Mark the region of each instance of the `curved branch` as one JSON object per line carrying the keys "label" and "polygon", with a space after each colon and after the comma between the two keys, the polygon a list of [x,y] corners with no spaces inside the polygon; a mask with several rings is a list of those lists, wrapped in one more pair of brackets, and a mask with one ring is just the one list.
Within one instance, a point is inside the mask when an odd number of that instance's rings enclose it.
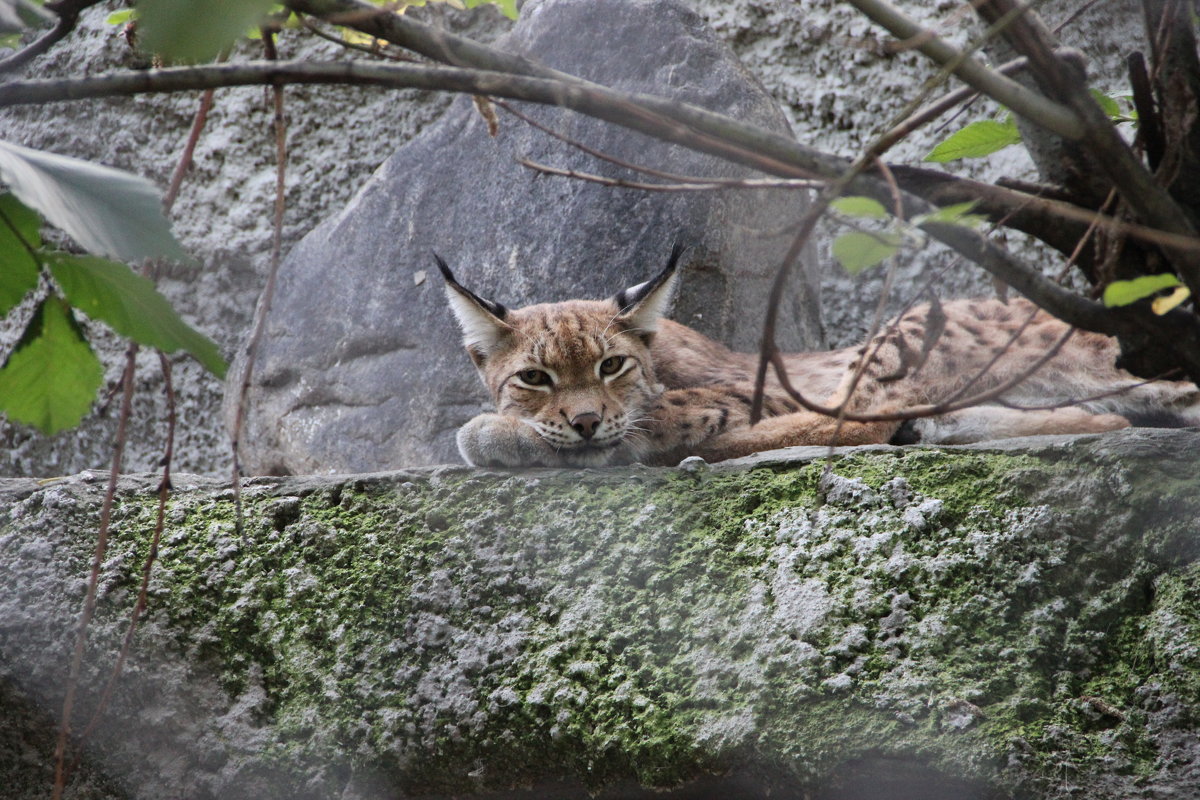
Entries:
{"label": "curved branch", "polygon": [[1083,126],[1075,113],[1070,108],[1051,100],[992,70],[973,58],[965,57],[953,47],[904,15],[884,0],[850,0],[851,4],[861,12],[899,38],[916,41],[918,50],[939,65],[958,64],[952,72],[966,83],[1025,117],[1070,140],[1080,139],[1083,134]]}
{"label": "curved branch", "polygon": [[67,36],[75,28],[76,20],[72,18],[61,17],[51,29],[25,47],[0,61],[0,74],[10,72],[23,66],[38,56],[46,52],[55,44]]}
{"label": "curved branch", "polygon": [[284,5],[290,10],[322,18],[331,23],[346,26],[449,65],[496,71],[515,75],[556,79],[579,85],[595,85],[577,77],[550,68],[522,56],[495,49],[437,27],[420,22],[409,15],[401,15],[362,0],[285,0]]}
{"label": "curved branch", "polygon": [[0,74],[10,72],[23,66],[47,51],[73,31],[77,24],[79,14],[88,7],[99,4],[102,0],[71,0],[73,1],[46,5],[58,14],[58,19],[53,28],[48,31],[25,47],[0,61]]}

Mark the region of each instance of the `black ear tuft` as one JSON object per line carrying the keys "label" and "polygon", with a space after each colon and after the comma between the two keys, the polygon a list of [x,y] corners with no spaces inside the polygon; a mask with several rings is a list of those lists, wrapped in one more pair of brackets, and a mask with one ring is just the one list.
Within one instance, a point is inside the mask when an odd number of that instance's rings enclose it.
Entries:
{"label": "black ear tuft", "polygon": [[507,309],[502,304],[484,299],[459,284],[445,261],[434,251],[432,254],[447,286],[473,302],[497,318],[503,320],[507,314]]}
{"label": "black ear tuft", "polygon": [[451,284],[458,285],[450,269],[444,260],[435,252],[431,252],[432,255],[446,283]]}
{"label": "black ear tuft", "polygon": [[622,313],[627,312],[654,292],[674,275],[679,258],[687,248],[677,240],[673,245],[666,267],[657,275],[650,280],[619,292],[614,296],[613,301]]}

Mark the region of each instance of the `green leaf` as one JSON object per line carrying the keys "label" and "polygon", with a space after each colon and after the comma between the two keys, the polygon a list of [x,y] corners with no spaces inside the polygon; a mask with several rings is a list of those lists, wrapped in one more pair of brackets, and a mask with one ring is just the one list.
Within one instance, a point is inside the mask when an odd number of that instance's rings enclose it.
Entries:
{"label": "green leaf", "polygon": [[77,256],[60,253],[46,253],[44,260],[69,302],[92,318],[105,322],[122,335],[141,343],[169,353],[182,349],[194,356],[203,366],[219,378],[224,378],[227,366],[214,342],[185,323],[149,280],[136,274],[125,265],[91,256]]}
{"label": "green leaf", "polygon": [[1165,296],[1155,298],[1151,304],[1152,311],[1157,315],[1163,315],[1180,305],[1191,297],[1191,290],[1186,286],[1178,286],[1169,294]]}
{"label": "green leaf", "polygon": [[13,421],[34,425],[47,435],[75,426],[89,410],[103,379],[103,368],[91,349],[68,308],[61,299],[52,296],[44,300],[35,312],[20,341],[0,371],[0,409]]}
{"label": "green leaf", "polygon": [[128,8],[111,13],[106,19],[106,24],[113,25],[123,25],[137,18],[137,14],[136,9],[132,8]]}
{"label": "green leaf", "polygon": [[152,183],[136,175],[85,161],[35,150],[0,141],[0,178],[24,204],[38,211],[47,221],[65,231],[90,252],[130,262],[158,256],[185,261],[188,257],[171,233],[169,224],[161,211],[161,199]]}
{"label": "green leaf", "polygon": [[1009,119],[1006,123],[992,120],[983,120],[972,123],[959,130],[940,143],[925,157],[925,161],[932,161],[941,163],[964,158],[975,158],[987,156],[1007,146],[1021,142],[1021,137],[1014,120]]}
{"label": "green leaf", "polygon": [[251,27],[256,27],[272,8],[275,0],[138,0],[139,29],[144,47],[172,62],[200,63],[209,61],[229,47]]}
{"label": "green leaf", "polygon": [[1092,87],[1089,91],[1106,115],[1113,119],[1119,118],[1123,116],[1119,105],[1115,99]]}
{"label": "green leaf", "polygon": [[885,219],[889,216],[885,207],[880,203],[872,198],[863,196],[848,196],[835,199],[829,204],[832,208],[847,216],[864,218]]}
{"label": "green leaf", "polygon": [[931,213],[917,216],[913,218],[912,223],[919,226],[927,222],[932,222],[957,225],[973,229],[986,220],[984,216],[969,213],[979,202],[974,200],[942,207]]}
{"label": "green leaf", "polygon": [[1130,280],[1122,280],[1114,281],[1105,288],[1103,296],[1103,301],[1106,307],[1116,307],[1125,306],[1155,294],[1163,289],[1175,287],[1181,285],[1179,280],[1174,274],[1166,273],[1154,275],[1143,276]]}
{"label": "green leaf", "polygon": [[24,206],[10,193],[0,194],[0,315],[6,314],[23,299],[25,295],[37,285],[39,265],[27,248],[40,246],[40,220],[36,213]]}
{"label": "green leaf", "polygon": [[902,237],[892,233],[880,233],[850,232],[837,237],[832,244],[832,253],[847,271],[852,275],[881,262],[896,252],[902,241]]}

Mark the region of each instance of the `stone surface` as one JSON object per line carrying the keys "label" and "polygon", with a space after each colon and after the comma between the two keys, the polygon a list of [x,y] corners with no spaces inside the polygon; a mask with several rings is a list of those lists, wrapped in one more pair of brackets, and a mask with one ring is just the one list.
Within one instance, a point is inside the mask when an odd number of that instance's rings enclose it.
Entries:
{"label": "stone surface", "polygon": [[[296,473],[374,470],[457,460],[453,431],[484,409],[485,394],[460,344],[430,252],[445,256],[464,285],[510,307],[577,297],[604,298],[657,274],[676,240],[693,247],[682,260],[682,286],[674,317],[745,350],[757,346],[762,320],[745,309],[761,307],[777,265],[791,241],[788,229],[805,206],[804,194],[784,190],[648,193],[541,176],[515,162],[522,156],[544,164],[636,180],[638,173],[601,161],[502,113],[497,136],[465,96],[440,121],[398,151],[341,213],[321,224],[295,247],[281,269],[279,287],[255,370],[242,456],[250,472]],[[549,0],[526,3],[512,35],[499,46],[616,89],[646,92],[686,101],[781,132],[788,128],[776,104],[700,17],[676,0]],[[753,177],[748,170],[567,111],[525,106],[521,109],[554,131],[621,160],[683,175]],[[791,348],[820,344],[817,301],[795,280],[782,308],[780,341]]]}
{"label": "stone surface", "polygon": [[[1034,440],[968,448],[868,448],[711,466],[496,473],[454,468],[332,478],[254,479],[245,486],[245,539],[236,534],[229,491],[206,479],[179,476],[150,590],[150,608],[129,662],[68,796],[95,798],[370,798],[404,796],[579,797],[583,787],[601,797],[651,797],[651,787],[689,797],[940,798],[1149,800],[1192,797],[1200,779],[1200,525],[1196,479],[1200,432],[1131,430],[1098,437]],[[105,477],[93,472],[53,482],[0,481],[0,744],[0,780],[13,800],[46,796],[49,721],[59,708]],[[123,478],[84,669],[76,731],[83,726],[123,637],[153,525],[153,477]]]}

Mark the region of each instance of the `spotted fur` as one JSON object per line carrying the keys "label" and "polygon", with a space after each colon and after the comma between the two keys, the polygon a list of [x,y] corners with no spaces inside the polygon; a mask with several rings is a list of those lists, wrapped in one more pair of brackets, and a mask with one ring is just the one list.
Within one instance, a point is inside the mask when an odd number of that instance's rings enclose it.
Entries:
{"label": "spotted fur", "polygon": [[1095,333],[1075,332],[1026,301],[962,300],[917,306],[886,326],[873,340],[857,348],[783,356],[792,385],[808,399],[829,407],[842,403],[853,414],[891,413],[995,390],[1026,371],[1064,339],[1057,353],[1031,375],[987,404],[912,421],[842,421],[804,409],[773,377],[767,382],[761,422],[749,424],[757,356],[733,351],[663,316],[675,278],[678,248],[661,274],[606,301],[573,300],[509,310],[461,287],[440,258],[450,305],[464,333],[464,342],[498,410],[477,416],[458,431],[459,450],[468,463],[487,466],[597,466],[635,462],[669,465],[694,454],[713,462],[785,446],[903,442],[961,443],[1034,434],[1100,432],[1129,426],[1131,419],[1171,425],[1200,425],[1200,393],[1192,383],[1161,381],[1146,383],[1115,367],[1116,341]]}

